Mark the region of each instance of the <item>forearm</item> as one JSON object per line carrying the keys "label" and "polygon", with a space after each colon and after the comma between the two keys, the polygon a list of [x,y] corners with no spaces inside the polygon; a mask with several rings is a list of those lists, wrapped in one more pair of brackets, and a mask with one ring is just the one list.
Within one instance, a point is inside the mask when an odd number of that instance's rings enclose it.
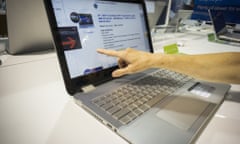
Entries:
{"label": "forearm", "polygon": [[169,69],[185,74],[189,75],[196,78],[206,80],[219,82],[236,83],[240,83],[240,53],[222,53],[220,54],[215,54],[193,55],[176,55],[158,54],[154,54],[150,63],[151,67],[161,68],[165,68]]}
{"label": "forearm", "polygon": [[[104,54],[111,56],[119,57],[120,61],[120,69],[115,70],[112,74],[115,78],[126,74],[130,74],[151,68],[164,68],[168,69],[188,75],[200,79],[219,82],[240,84],[240,52],[230,53],[207,54],[197,55],[172,55],[157,53],[154,54],[142,51],[138,51],[130,48],[122,51],[107,50],[103,49],[98,49],[98,52]],[[124,61],[124,65],[125,66],[121,65]]]}

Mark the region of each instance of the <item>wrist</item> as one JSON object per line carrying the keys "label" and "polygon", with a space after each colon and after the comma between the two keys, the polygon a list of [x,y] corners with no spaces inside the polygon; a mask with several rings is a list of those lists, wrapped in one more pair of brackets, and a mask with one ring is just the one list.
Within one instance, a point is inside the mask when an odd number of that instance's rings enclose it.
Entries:
{"label": "wrist", "polygon": [[170,55],[160,53],[156,53],[155,55],[154,53],[151,59],[151,67],[156,68],[165,68],[169,67],[168,65],[172,64],[170,63],[172,58],[171,59]]}

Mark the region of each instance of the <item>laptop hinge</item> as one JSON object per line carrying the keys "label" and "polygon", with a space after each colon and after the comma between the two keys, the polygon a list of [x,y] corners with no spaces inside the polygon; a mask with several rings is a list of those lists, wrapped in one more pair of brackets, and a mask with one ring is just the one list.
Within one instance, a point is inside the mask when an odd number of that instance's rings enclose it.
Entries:
{"label": "laptop hinge", "polygon": [[81,88],[84,93],[87,93],[96,89],[94,85],[90,84],[91,85],[84,86]]}

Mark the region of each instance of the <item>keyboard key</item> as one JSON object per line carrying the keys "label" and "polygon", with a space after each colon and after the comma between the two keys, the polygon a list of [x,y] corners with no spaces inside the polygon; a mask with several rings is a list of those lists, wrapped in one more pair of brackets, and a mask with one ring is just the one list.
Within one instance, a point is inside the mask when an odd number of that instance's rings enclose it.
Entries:
{"label": "keyboard key", "polygon": [[139,109],[143,112],[147,111],[149,108],[147,105],[144,104],[140,106]]}
{"label": "keyboard key", "polygon": [[133,109],[137,108],[137,106],[133,104],[132,104],[127,107],[131,110],[135,110]]}
{"label": "keyboard key", "polygon": [[124,108],[128,105],[125,103],[120,103],[117,105],[121,108]]}
{"label": "keyboard key", "polygon": [[115,106],[107,110],[108,113],[112,115],[113,114],[120,110],[121,108],[117,106]]}
{"label": "keyboard key", "polygon": [[114,118],[119,119],[131,111],[127,108],[123,108],[125,109],[122,109],[114,114],[113,115]]}
{"label": "keyboard key", "polygon": [[126,125],[127,124],[132,121],[132,119],[126,115],[127,116],[122,117],[120,120],[121,123]]}
{"label": "keyboard key", "polygon": [[105,101],[99,101],[95,102],[96,105],[100,107],[105,104]]}
{"label": "keyboard key", "polygon": [[132,120],[136,118],[138,116],[136,114],[131,111],[132,112],[128,113],[128,117]]}
{"label": "keyboard key", "polygon": [[150,108],[157,103],[162,99],[166,96],[164,96],[160,95],[162,96],[157,96],[152,99],[149,101],[145,103],[149,108]]}
{"label": "keyboard key", "polygon": [[107,110],[111,108],[112,106],[113,108],[113,104],[112,103],[108,103],[103,105],[100,107],[104,110]]}
{"label": "keyboard key", "polygon": [[135,109],[134,109],[133,113],[137,115],[138,116],[142,114],[144,112],[142,111],[138,108],[137,108]]}

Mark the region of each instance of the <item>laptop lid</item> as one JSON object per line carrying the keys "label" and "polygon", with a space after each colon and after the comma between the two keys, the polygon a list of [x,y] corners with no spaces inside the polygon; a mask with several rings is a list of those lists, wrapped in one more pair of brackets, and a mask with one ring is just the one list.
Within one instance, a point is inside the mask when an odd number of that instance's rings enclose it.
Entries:
{"label": "laptop lid", "polygon": [[40,52],[48,50],[53,50],[52,38],[51,33],[48,22],[45,9],[44,10],[44,5],[42,0],[7,0],[6,3],[6,7],[7,23],[9,43],[9,47],[7,47],[7,52],[11,54],[26,54],[34,52]]}
{"label": "laptop lid", "polygon": [[218,35],[226,33],[227,31],[226,25],[223,13],[220,11],[213,10],[209,9],[208,11],[209,11],[210,18],[212,22],[216,35],[218,36]]}
{"label": "laptop lid", "polygon": [[159,18],[164,12],[164,10],[167,4],[167,2],[163,0],[159,1],[153,1],[145,0],[147,11],[147,15],[150,29],[156,28],[155,27],[157,24]]}
{"label": "laptop lid", "polygon": [[95,86],[112,79],[111,74],[113,70],[117,68],[117,62],[115,58],[113,58],[96,53],[96,48],[102,48],[118,50],[130,47],[140,50],[151,52],[153,51],[152,47],[150,34],[148,24],[146,17],[146,10],[144,0],[75,0],[44,0],[56,48],[67,91],[72,95],[82,90],[82,87],[90,85],[94,85]]}

